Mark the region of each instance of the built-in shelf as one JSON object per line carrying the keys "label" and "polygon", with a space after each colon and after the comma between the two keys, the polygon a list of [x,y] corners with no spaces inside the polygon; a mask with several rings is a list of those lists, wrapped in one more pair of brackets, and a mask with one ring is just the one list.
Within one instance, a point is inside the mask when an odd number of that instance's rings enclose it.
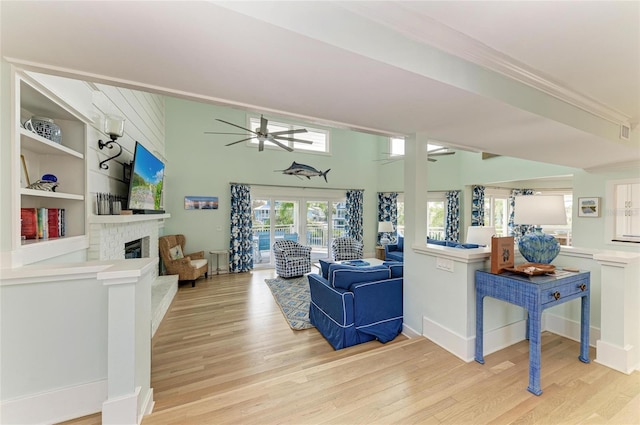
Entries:
{"label": "built-in shelf", "polygon": [[25,188],[21,188],[20,193],[21,195],[42,197],[60,199],[84,201],[84,196],[82,195],[73,194],[61,192],[55,192],[51,191],[39,190]]}
{"label": "built-in shelf", "polygon": [[19,132],[21,137],[21,143],[22,149],[28,150],[43,155],[69,155],[81,159],[85,158],[83,154],[72,149],[64,145],[53,142],[41,136],[23,128],[19,128]]}
{"label": "built-in shelf", "polygon": [[166,213],[164,214],[144,214],[122,215],[91,215],[89,218],[89,224],[104,224],[142,222],[142,221],[159,220],[170,218],[170,214]]}

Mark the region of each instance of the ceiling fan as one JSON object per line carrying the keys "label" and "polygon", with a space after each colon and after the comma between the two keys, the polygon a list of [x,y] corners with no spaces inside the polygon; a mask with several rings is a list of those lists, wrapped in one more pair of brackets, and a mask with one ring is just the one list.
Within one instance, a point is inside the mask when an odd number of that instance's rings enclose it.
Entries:
{"label": "ceiling fan", "polygon": [[[253,134],[249,137],[224,145],[229,146],[256,138],[258,141],[258,150],[263,152],[265,141],[270,142],[290,152],[294,150],[293,148],[281,142],[284,141],[289,141],[299,143],[313,144],[312,141],[297,139],[290,136],[299,133],[306,133],[307,129],[297,129],[278,131],[269,133],[268,128],[268,120],[261,115],[260,120],[260,127],[255,129],[255,131],[251,130],[221,119],[215,119],[218,121],[241,129]],[[204,134],[218,134],[249,135],[246,133],[207,132],[206,132]]]}
{"label": "ceiling fan", "polygon": [[[446,147],[442,147],[437,149],[432,150],[427,153],[427,160],[430,162],[437,162],[437,159],[431,157],[454,155],[456,151],[451,151]],[[391,156],[391,154],[387,154],[389,157],[381,159],[375,161],[385,161],[380,165],[386,165],[396,161],[404,159],[404,155]]]}

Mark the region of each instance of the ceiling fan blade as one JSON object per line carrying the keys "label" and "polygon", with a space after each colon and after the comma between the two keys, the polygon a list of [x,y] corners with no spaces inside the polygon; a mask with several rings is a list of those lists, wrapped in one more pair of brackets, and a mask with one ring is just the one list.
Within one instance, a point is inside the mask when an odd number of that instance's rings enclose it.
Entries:
{"label": "ceiling fan blade", "polygon": [[276,136],[291,134],[300,133],[304,133],[309,132],[305,129],[297,129],[293,130],[286,130],[269,133],[271,134],[269,135]]}
{"label": "ceiling fan blade", "polygon": [[246,141],[253,139],[254,138],[253,136],[248,138],[243,139],[233,142],[227,144],[224,146],[229,146]]}
{"label": "ceiling fan blade", "polygon": [[218,132],[214,132],[206,131],[203,133],[208,134],[217,134],[234,135],[246,135],[246,133],[236,133]]}
{"label": "ceiling fan blade", "polygon": [[216,119],[216,120],[232,126],[236,127],[254,134],[258,134],[257,133],[251,130],[240,126],[224,120],[218,119]]}
{"label": "ceiling fan blade", "polygon": [[442,156],[453,155],[456,153],[449,151],[451,152],[447,152],[431,153],[426,154],[429,156]]}
{"label": "ceiling fan blade", "polygon": [[261,115],[260,124],[260,133],[264,135],[266,135],[268,132],[267,128],[268,120]]}
{"label": "ceiling fan blade", "polygon": [[293,150],[293,148],[281,143],[274,138],[271,138],[270,141],[271,142],[284,149],[290,152],[294,151]]}
{"label": "ceiling fan blade", "polygon": [[275,141],[276,139],[281,140],[291,141],[300,143],[313,144],[313,142],[312,141],[297,139],[289,137],[275,136],[272,134],[270,134],[270,141]]}
{"label": "ceiling fan blade", "polygon": [[429,162],[437,162],[437,160],[436,159],[428,158],[427,158]]}

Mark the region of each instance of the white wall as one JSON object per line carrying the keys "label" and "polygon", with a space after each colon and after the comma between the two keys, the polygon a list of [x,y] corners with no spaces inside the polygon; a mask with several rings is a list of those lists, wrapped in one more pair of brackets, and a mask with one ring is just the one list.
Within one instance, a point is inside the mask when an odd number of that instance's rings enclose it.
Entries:
{"label": "white wall", "polygon": [[[229,249],[229,182],[259,185],[287,186],[332,189],[364,189],[364,235],[365,251],[374,253],[377,221],[377,181],[376,150],[382,137],[343,130],[334,129],[330,130],[331,155],[305,153],[298,151],[290,153],[281,149],[258,152],[257,147],[249,147],[242,143],[227,147],[224,145],[243,137],[232,135],[225,136],[205,134],[205,131],[234,132],[234,128],[216,121],[216,117],[245,127],[247,122],[246,113],[238,110],[171,98],[166,99],[166,146],[168,160],[165,184],[167,192],[165,207],[172,216],[165,225],[164,234],[183,233],[186,237],[188,251]],[[331,169],[327,175],[328,183],[321,177],[299,179],[295,176],[285,175],[280,171],[290,166],[293,161],[310,165],[321,171]],[[217,196],[219,200],[219,210],[184,210],[184,196]]]}

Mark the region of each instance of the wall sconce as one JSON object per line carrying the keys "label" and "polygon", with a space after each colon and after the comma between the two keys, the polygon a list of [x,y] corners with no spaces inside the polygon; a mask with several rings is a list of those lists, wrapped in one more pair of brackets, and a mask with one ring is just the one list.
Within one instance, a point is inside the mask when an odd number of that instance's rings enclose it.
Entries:
{"label": "wall sconce", "polygon": [[109,167],[106,162],[115,158],[122,154],[122,146],[115,141],[124,134],[124,118],[113,115],[106,115],[105,118],[104,132],[110,136],[111,140],[106,142],[99,140],[99,149],[103,149],[106,147],[112,150],[114,142],[119,148],[119,152],[115,155],[104,160],[99,163],[101,169],[108,169]]}

